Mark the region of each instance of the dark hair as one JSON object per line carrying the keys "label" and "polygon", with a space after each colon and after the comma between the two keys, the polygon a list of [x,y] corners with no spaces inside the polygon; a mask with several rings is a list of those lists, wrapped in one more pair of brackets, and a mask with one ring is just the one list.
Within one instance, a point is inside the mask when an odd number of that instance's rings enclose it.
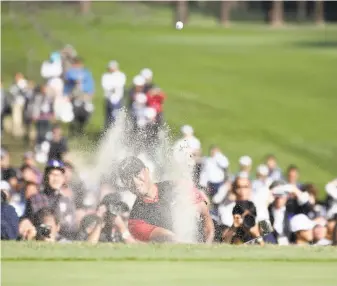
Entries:
{"label": "dark hair", "polygon": [[317,188],[314,184],[310,183],[306,183],[308,184],[304,184],[301,188],[302,191],[306,191],[307,192],[311,195],[313,195],[316,200],[317,198],[318,192],[319,192]]}
{"label": "dark hair", "polygon": [[68,169],[74,170],[74,166],[68,161],[67,160],[64,164],[65,169],[66,168],[70,168]]}
{"label": "dark hair", "polygon": [[238,214],[241,215],[245,212],[248,211],[250,215],[251,215],[255,217],[257,215],[256,208],[253,202],[249,201],[237,201],[236,204],[233,209],[232,214],[234,215]]}
{"label": "dark hair", "polygon": [[241,177],[237,176],[233,182],[232,185],[232,192],[235,194],[237,194],[237,190],[239,189],[239,180],[242,179]]}
{"label": "dark hair", "polygon": [[122,213],[127,212],[131,211],[130,210],[129,206],[124,202],[120,201],[121,202],[118,202],[119,207],[120,205],[120,209]]}
{"label": "dark hair", "polygon": [[37,227],[42,224],[45,218],[51,216],[55,219],[56,224],[59,224],[60,222],[59,218],[58,217],[54,211],[50,208],[41,208],[34,216],[34,223],[35,227]]}
{"label": "dark hair", "polygon": [[56,129],[61,129],[61,126],[60,125],[56,123],[56,124],[53,125],[52,130],[54,131]]}
{"label": "dark hair", "polygon": [[119,175],[123,183],[124,184],[140,173],[146,167],[145,165],[139,158],[132,156],[124,159],[119,165]]}
{"label": "dark hair", "polygon": [[295,165],[294,164],[290,164],[287,169],[287,173],[288,173],[293,170],[299,171],[299,168]]}

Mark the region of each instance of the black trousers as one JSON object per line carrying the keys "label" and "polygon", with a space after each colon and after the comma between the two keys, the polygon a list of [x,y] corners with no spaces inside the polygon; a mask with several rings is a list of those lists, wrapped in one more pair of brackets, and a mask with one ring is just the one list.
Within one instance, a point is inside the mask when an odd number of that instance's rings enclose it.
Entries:
{"label": "black trousers", "polygon": [[48,120],[39,120],[36,122],[37,136],[37,144],[41,144],[42,142],[46,140],[46,136],[47,132],[51,130],[51,122]]}

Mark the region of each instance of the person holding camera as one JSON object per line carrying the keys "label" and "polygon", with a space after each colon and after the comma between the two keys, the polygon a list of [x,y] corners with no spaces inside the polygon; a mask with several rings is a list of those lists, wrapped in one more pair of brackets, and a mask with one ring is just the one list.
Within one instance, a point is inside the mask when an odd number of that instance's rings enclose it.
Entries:
{"label": "person holding camera", "polygon": [[66,237],[66,238],[71,239],[76,232],[77,231],[76,227],[75,208],[74,203],[68,198],[62,195],[60,191],[64,183],[65,179],[64,172],[65,172],[64,165],[62,162],[56,160],[52,160],[47,163],[45,170],[44,179],[44,187],[42,192],[34,195],[27,200],[25,213],[24,218],[33,221],[34,219],[34,215],[41,209],[47,207],[54,209],[56,213],[60,220],[60,233]]}
{"label": "person holding camera", "polygon": [[250,241],[255,238],[259,238],[256,240],[257,244],[264,245],[263,239],[260,235],[260,231],[257,223],[256,222],[256,209],[254,204],[250,201],[237,201],[235,206],[232,211],[233,219],[233,224],[231,227],[224,231],[223,238],[223,242],[233,244],[242,244]]}
{"label": "person holding camera", "polygon": [[52,209],[48,208],[41,208],[35,215],[34,221],[34,225],[36,229],[36,235],[35,239],[40,241],[53,242],[66,242],[69,241],[59,234],[60,228],[60,222],[57,215],[55,213]]}
{"label": "person holding camera", "polygon": [[105,196],[101,202],[95,214],[91,214],[84,217],[81,222],[79,232],[77,236],[77,240],[90,242],[94,244],[101,242],[108,242],[119,243],[123,242],[128,244],[137,242],[132,236],[127,228],[128,208],[124,203],[120,201],[121,197],[118,193],[112,193]]}
{"label": "person holding camera", "polygon": [[[170,181],[155,183],[150,179],[150,171],[140,159],[136,157],[127,157],[119,164],[119,174],[122,182],[129,190],[137,196],[136,200],[131,211],[128,226],[131,233],[137,240],[148,242],[177,242],[176,235],[173,230],[173,210],[175,202],[174,190],[175,188],[175,183]],[[207,243],[212,243],[214,236],[214,225],[204,198],[197,190],[191,190],[193,192],[193,202],[196,206],[197,212],[199,216],[199,222],[202,227],[203,237],[203,241]]]}

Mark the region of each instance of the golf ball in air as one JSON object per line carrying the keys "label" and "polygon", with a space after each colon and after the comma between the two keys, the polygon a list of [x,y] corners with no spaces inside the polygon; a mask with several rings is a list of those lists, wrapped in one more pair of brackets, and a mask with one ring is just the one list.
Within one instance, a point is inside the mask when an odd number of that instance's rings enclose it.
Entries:
{"label": "golf ball in air", "polygon": [[179,22],[176,22],[176,28],[177,30],[181,30],[183,27],[183,23],[181,21],[177,21]]}

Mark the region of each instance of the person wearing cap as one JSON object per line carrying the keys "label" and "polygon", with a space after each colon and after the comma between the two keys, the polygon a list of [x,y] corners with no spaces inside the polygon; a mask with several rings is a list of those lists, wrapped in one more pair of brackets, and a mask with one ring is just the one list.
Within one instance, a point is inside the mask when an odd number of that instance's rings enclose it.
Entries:
{"label": "person wearing cap", "polygon": [[298,245],[307,245],[312,243],[313,239],[313,229],[315,225],[316,224],[305,215],[303,214],[298,214],[291,218],[290,222],[290,226],[291,232],[295,233],[295,244]]}
{"label": "person wearing cap", "polygon": [[122,103],[124,95],[124,90],[127,78],[125,74],[119,70],[119,65],[117,61],[114,60],[109,62],[108,67],[108,72],[104,73],[101,79],[101,84],[104,91],[106,110],[105,125],[105,129],[115,122],[116,118],[117,111],[122,108]]}
{"label": "person wearing cap", "polygon": [[152,70],[148,68],[145,68],[141,70],[140,75],[145,79],[144,92],[146,93],[152,89],[157,87],[153,82],[153,74]]}
{"label": "person wearing cap", "polygon": [[[175,200],[174,193],[175,183],[171,181],[167,181],[154,183],[150,177],[149,169],[144,164],[141,160],[136,157],[126,157],[119,165],[119,175],[122,182],[132,193],[136,195],[136,200],[131,211],[128,225],[131,235],[138,240],[148,242],[178,242],[173,229],[173,208],[175,204]],[[203,231],[205,237],[204,242],[209,243],[213,242],[214,232],[214,226],[203,196],[193,188],[193,201],[197,208],[204,226]]]}
{"label": "person wearing cap", "polygon": [[246,156],[241,156],[239,159],[239,169],[238,176],[250,178],[250,174],[252,167],[252,160],[250,156],[244,155]]}
{"label": "person wearing cap", "polygon": [[32,221],[36,212],[45,207],[49,207],[55,210],[60,219],[60,226],[61,224],[60,234],[68,238],[72,238],[76,230],[75,225],[76,220],[75,217],[75,207],[73,202],[66,197],[62,195],[61,190],[64,184],[65,179],[64,172],[64,163],[56,160],[52,160],[47,163],[45,170],[44,177],[44,185],[41,193],[34,195],[28,200],[27,200],[25,213],[23,217]]}
{"label": "person wearing cap", "polygon": [[129,91],[129,107],[132,109],[134,101],[136,100],[136,95],[139,93],[145,94],[144,91],[144,87],[146,82],[143,76],[139,75],[137,75],[133,78],[132,82],[132,86]]}

